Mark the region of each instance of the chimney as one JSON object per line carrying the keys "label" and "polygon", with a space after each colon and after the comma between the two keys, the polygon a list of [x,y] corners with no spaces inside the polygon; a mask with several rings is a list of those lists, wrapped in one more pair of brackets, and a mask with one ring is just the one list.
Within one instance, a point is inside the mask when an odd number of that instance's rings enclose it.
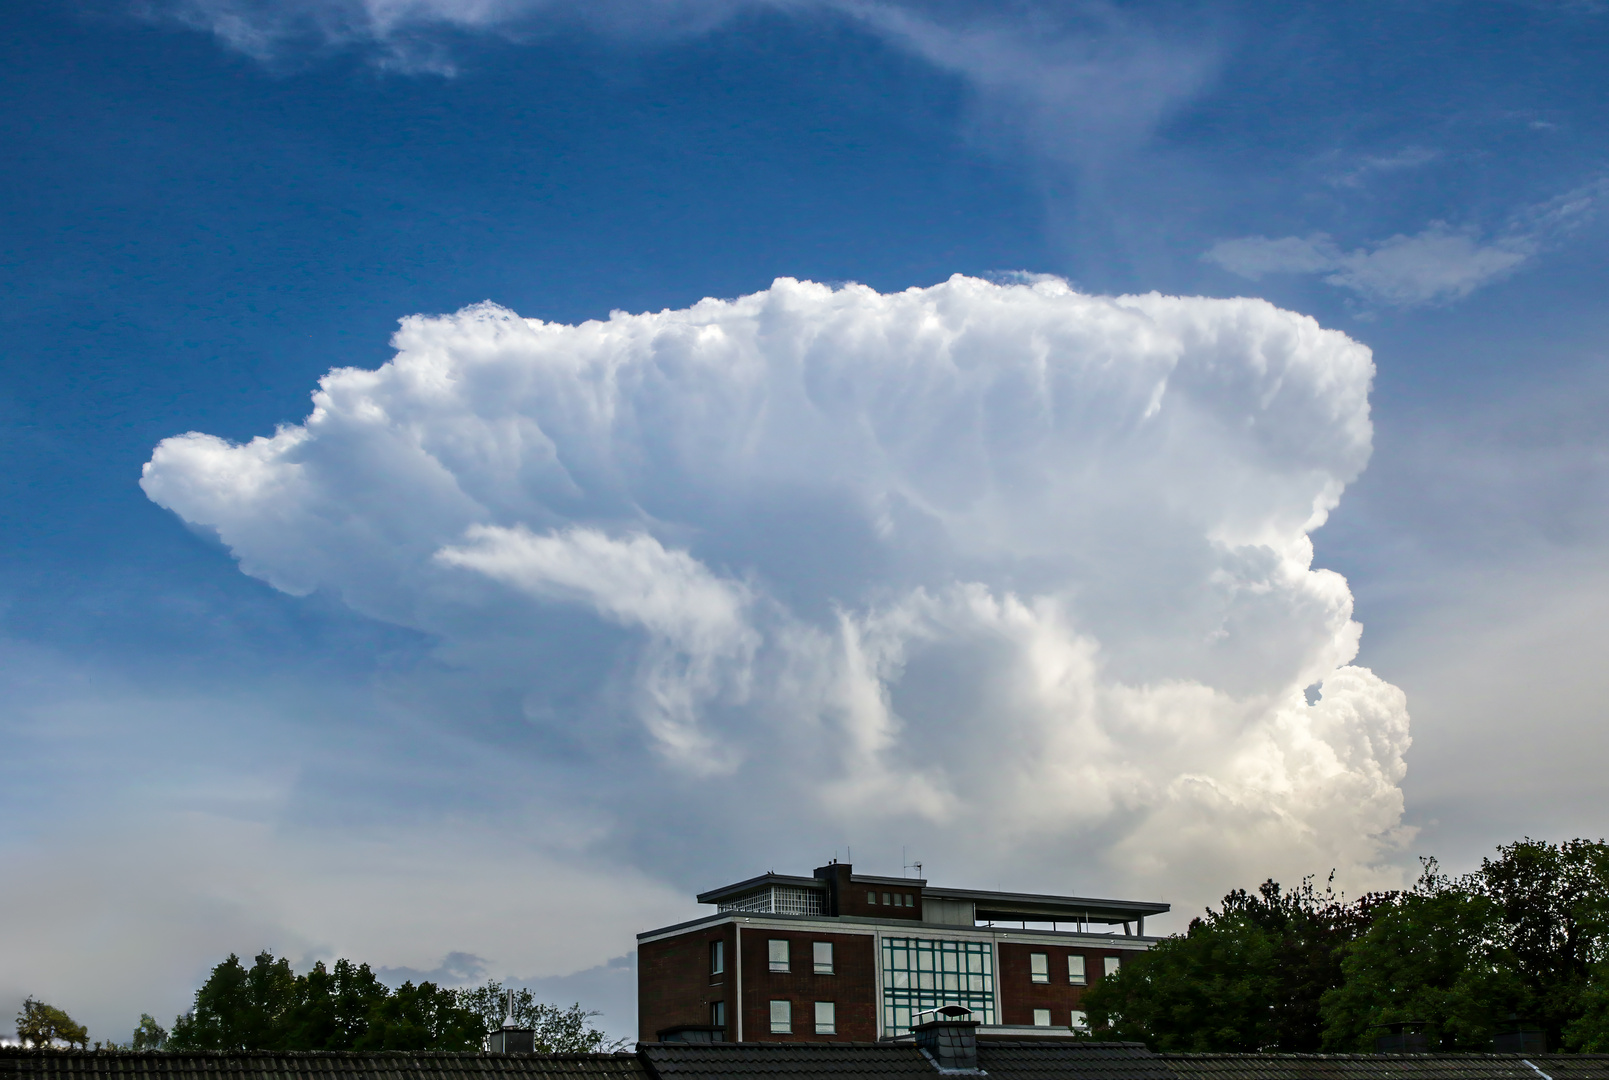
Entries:
{"label": "chimney", "polygon": [[514,992],[510,990],[505,993],[505,1016],[502,1026],[488,1036],[486,1047],[487,1053],[531,1053],[535,1051],[534,1029],[517,1027],[514,1017]]}
{"label": "chimney", "polygon": [[946,1005],[933,1010],[926,1010],[918,1015],[932,1014],[933,1018],[912,1028],[915,1043],[941,1074],[955,1073],[984,1075],[978,1064],[976,1031],[979,1025],[970,1019],[972,1010],[956,1005]]}
{"label": "chimney", "polygon": [[836,859],[828,865],[814,869],[813,876],[826,884],[826,899],[823,915],[838,916],[846,913],[846,905],[842,903],[843,898],[850,890],[850,881],[852,874],[852,865],[848,863],[839,863]]}

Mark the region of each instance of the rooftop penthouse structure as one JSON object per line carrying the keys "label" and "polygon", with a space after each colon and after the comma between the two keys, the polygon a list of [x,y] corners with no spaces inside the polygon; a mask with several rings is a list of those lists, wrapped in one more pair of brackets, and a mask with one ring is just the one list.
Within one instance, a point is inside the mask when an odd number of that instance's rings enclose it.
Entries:
{"label": "rooftop penthouse structure", "polygon": [[697,899],[717,909],[704,918],[639,934],[639,1038],[645,1042],[869,1042],[905,1038],[935,1010],[952,1005],[969,1010],[981,1037],[1069,1037],[1084,1024],[1080,1001],[1086,987],[1156,940],[1145,935],[1145,919],[1170,910],[1166,903],[949,888],[932,885],[922,878],[856,875],[851,865],[834,861],[806,877],[770,873],[702,893]]}

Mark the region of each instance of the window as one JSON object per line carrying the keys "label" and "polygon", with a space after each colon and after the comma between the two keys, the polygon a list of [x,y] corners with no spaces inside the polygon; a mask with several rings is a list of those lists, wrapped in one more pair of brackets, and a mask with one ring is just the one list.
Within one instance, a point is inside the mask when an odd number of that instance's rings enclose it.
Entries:
{"label": "window", "polygon": [[1111,956],[1103,958],[1103,974],[1107,976],[1114,975],[1118,973],[1120,969],[1121,961],[1119,957]]}
{"label": "window", "polygon": [[769,970],[776,972],[786,972],[790,970],[790,964],[789,941],[781,939],[769,939],[768,946]]}
{"label": "window", "polygon": [[1044,953],[1031,953],[1030,958],[1030,965],[1031,981],[1035,983],[1049,983],[1048,955]]}
{"label": "window", "polygon": [[882,903],[885,905],[891,905],[892,903],[891,893],[885,892],[882,895]]}
{"label": "window", "polygon": [[1082,985],[1087,983],[1086,966],[1086,958],[1082,955],[1068,955],[1068,980],[1070,984]]}
{"label": "window", "polygon": [[989,943],[933,939],[884,937],[882,945],[884,1027],[889,1034],[901,1034],[910,1030],[913,1013],[951,1004],[973,1009],[973,1018],[988,1026],[996,1023],[992,947]]}
{"label": "window", "polygon": [[867,903],[870,905],[876,905],[877,901],[876,893],[872,891],[868,891],[868,898]]}
{"label": "window", "polygon": [[787,1000],[771,1000],[770,1005],[770,1032],[775,1033],[792,1033],[791,1016],[791,1002]]}
{"label": "window", "polygon": [[910,894],[906,894],[904,898],[904,906],[908,908],[914,907],[914,897]]}
{"label": "window", "polygon": [[1033,1012],[1033,1026],[1040,1027],[1049,1027],[1051,1023],[1049,1009],[1035,1009]]}
{"label": "window", "polygon": [[726,1013],[724,1001],[711,1002],[710,1009],[710,1018],[711,1026],[722,1028],[726,1027]]}
{"label": "window", "polygon": [[1071,1013],[1070,1027],[1077,1030],[1088,1030],[1087,1014],[1084,1011],[1078,1010],[1072,1010]]}
{"label": "window", "polygon": [[833,942],[814,942],[812,946],[814,972],[818,974],[834,974],[834,965]]}
{"label": "window", "polygon": [[711,974],[724,974],[724,941],[715,941],[710,943],[710,968]]}
{"label": "window", "polygon": [[816,1002],[814,1006],[814,1029],[816,1034],[836,1034],[835,1017],[835,1002]]}
{"label": "window", "polygon": [[718,911],[804,915],[823,914],[823,889],[810,887],[773,886],[758,891],[721,902],[717,906]]}

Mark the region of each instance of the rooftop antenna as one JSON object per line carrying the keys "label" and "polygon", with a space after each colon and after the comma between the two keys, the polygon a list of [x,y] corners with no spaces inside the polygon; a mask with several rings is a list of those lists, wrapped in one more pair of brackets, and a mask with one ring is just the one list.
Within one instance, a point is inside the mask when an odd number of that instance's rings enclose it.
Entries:
{"label": "rooftop antenna", "polygon": [[908,862],[904,862],[906,857],[905,852],[906,849],[902,846],[902,861],[904,864],[902,868],[902,872],[914,868],[917,872],[918,879],[922,876],[923,865],[921,861]]}

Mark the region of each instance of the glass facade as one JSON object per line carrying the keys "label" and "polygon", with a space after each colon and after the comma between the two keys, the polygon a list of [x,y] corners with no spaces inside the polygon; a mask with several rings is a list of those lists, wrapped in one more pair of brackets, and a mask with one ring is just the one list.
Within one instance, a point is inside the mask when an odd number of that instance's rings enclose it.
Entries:
{"label": "glass facade", "polygon": [[718,911],[768,914],[819,915],[823,913],[823,895],[820,889],[786,886],[771,886],[734,899],[720,902],[717,906]]}
{"label": "glass facade", "polygon": [[888,1035],[909,1032],[914,1013],[953,1003],[973,1009],[973,1018],[984,1024],[995,1024],[995,997],[992,947],[986,942],[956,941],[909,938],[883,938],[882,947],[884,1027]]}

